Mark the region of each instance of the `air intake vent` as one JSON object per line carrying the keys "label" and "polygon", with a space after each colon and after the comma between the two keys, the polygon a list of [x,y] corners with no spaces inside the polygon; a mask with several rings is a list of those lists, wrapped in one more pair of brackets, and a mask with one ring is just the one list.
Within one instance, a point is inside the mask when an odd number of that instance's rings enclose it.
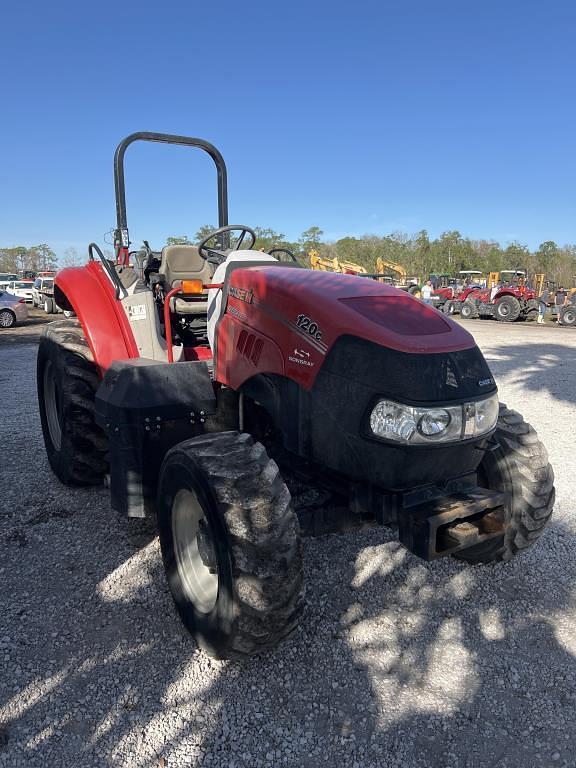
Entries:
{"label": "air intake vent", "polygon": [[237,351],[249,360],[255,365],[257,365],[259,361],[263,346],[263,340],[256,338],[254,334],[251,334],[244,330],[242,330],[237,341]]}

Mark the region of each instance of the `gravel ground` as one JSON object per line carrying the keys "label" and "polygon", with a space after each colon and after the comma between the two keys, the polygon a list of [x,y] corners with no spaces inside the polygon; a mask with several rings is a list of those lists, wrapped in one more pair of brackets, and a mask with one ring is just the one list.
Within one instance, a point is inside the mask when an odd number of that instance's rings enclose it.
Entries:
{"label": "gravel ground", "polygon": [[19,323],[11,329],[3,329],[0,335],[0,348],[7,345],[18,344],[26,342],[38,342],[42,333],[44,325],[56,319],[55,315],[47,315],[43,309],[35,308],[30,304],[27,304],[28,316],[27,320]]}
{"label": "gravel ground", "polygon": [[511,564],[471,568],[450,559],[424,564],[403,550],[386,529],[304,541],[308,591],[306,616],[296,635],[273,653],[242,663],[215,662],[196,649],[176,618],[163,576],[157,539],[145,525],[112,515],[105,490],[72,490],[62,487],[49,473],[42,443],[34,389],[35,344],[0,344],[0,382],[3,394],[0,547],[0,767],[68,766],[236,766],[403,766],[576,766],[576,528],[573,503],[576,490],[573,430],[576,393],[576,331],[566,329],[477,321],[468,323],[494,369],[503,401],[523,412],[547,445],[557,478],[557,503],[553,520],[538,546]]}

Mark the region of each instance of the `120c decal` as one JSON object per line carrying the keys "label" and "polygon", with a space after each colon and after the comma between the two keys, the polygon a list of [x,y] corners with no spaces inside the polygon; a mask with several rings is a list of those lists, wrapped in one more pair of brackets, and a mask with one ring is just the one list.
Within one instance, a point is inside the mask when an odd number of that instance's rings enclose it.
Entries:
{"label": "120c decal", "polygon": [[306,332],[314,338],[319,341],[322,339],[322,333],[319,328],[317,323],[316,323],[307,316],[300,313],[297,318],[296,326]]}

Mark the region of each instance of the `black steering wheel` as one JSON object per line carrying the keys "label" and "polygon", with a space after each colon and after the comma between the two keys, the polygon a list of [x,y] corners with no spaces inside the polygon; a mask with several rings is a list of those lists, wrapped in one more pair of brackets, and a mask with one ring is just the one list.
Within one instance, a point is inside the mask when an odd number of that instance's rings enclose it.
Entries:
{"label": "black steering wheel", "polygon": [[[288,249],[284,248],[274,248],[268,251],[268,255],[274,256],[280,261],[299,263],[296,257],[293,252]],[[288,259],[283,259],[279,256],[276,256],[276,254],[286,254],[288,257]]]}
{"label": "black steering wheel", "polygon": [[[244,225],[228,225],[215,230],[202,240],[198,246],[199,254],[206,260],[212,263],[218,264],[223,262],[231,250],[240,250],[246,236],[250,235],[250,244],[245,248],[249,250],[253,247],[256,241],[256,234],[251,228]],[[234,231],[238,231],[241,233],[233,248],[234,249],[226,248],[224,244],[229,243],[229,237],[221,238],[221,236]],[[216,237],[220,238],[218,243],[218,247],[212,248],[206,244]]]}

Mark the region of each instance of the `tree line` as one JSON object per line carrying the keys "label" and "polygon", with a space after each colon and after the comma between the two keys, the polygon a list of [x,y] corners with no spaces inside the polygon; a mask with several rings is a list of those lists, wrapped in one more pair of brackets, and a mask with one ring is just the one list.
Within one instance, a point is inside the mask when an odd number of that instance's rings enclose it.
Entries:
{"label": "tree line", "polygon": [[[48,244],[42,244],[29,247],[19,246],[8,248],[0,247],[0,273],[18,274],[32,272],[36,273],[50,271],[69,266],[78,266],[86,263],[86,257],[79,254],[77,249],[72,247],[66,249],[59,259],[54,251]],[[113,254],[108,254],[111,258]]]}
{"label": "tree line", "polygon": [[51,271],[57,268],[58,260],[55,252],[46,244],[42,244],[30,247],[19,246],[11,248],[4,248],[0,247],[0,272],[17,274],[27,272]]}
{"label": "tree line", "polygon": [[[527,271],[528,275],[545,273],[548,280],[568,286],[576,285],[576,245],[560,246],[551,240],[541,243],[537,249],[531,250],[524,244],[513,242],[505,246],[494,240],[465,238],[458,230],[444,232],[437,238],[431,239],[426,229],[412,235],[401,232],[394,232],[384,236],[367,234],[360,237],[346,237],[333,242],[323,240],[324,232],[316,225],[304,231],[296,241],[291,241],[283,234],[268,228],[255,227],[257,237],[255,248],[266,251],[278,247],[290,249],[306,267],[309,263],[308,253],[313,249],[323,257],[356,263],[371,272],[376,272],[376,261],[377,257],[403,266],[409,275],[423,279],[432,274],[442,274],[453,275],[461,270],[478,270],[484,272],[520,269]],[[198,243],[217,227],[206,225],[199,229],[192,241],[185,236],[168,238],[167,244],[182,243]]]}
{"label": "tree line", "polygon": [[[402,265],[409,275],[423,279],[431,274],[454,274],[461,270],[500,271],[506,269],[526,269],[529,275],[544,272],[549,280],[568,286],[576,285],[576,245],[560,246],[551,240],[543,242],[536,250],[530,250],[526,245],[516,242],[505,245],[493,240],[465,238],[458,230],[446,231],[433,240],[425,229],[411,235],[399,231],[383,236],[367,234],[360,237],[347,237],[331,242],[323,239],[324,233],[320,227],[312,226],[304,231],[296,241],[289,240],[285,235],[270,228],[255,227],[257,237],[255,248],[267,251],[279,247],[291,250],[305,266],[309,265],[309,252],[315,249],[322,257],[356,263],[371,272],[376,272],[377,257]],[[0,248],[0,272],[21,273],[25,271],[44,271],[85,263],[75,248],[68,248],[59,259],[47,243],[29,247]],[[217,227],[204,224],[191,240],[187,236],[169,237],[166,244],[187,243],[198,243]]]}

